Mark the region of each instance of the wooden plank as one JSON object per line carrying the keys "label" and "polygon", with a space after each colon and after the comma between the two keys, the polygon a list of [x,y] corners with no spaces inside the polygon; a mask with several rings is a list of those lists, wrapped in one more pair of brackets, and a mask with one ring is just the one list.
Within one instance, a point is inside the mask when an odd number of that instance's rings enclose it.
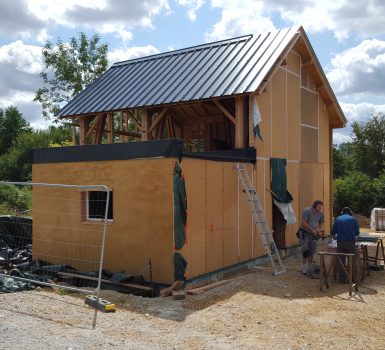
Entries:
{"label": "wooden plank", "polygon": [[[115,285],[119,285],[134,288],[150,291],[153,289],[150,287],[145,286],[136,284],[126,283],[122,283],[114,282],[109,280],[101,279],[101,282]],[[98,281],[98,278],[89,276],[75,274],[63,272],[58,272],[57,274],[59,275],[68,277],[73,278],[77,278],[95,281]]]}
{"label": "wooden plank", "polygon": [[108,116],[109,131],[108,136],[108,140],[110,144],[114,143],[114,135],[113,118],[114,118],[113,113],[109,113]]}
{"label": "wooden plank", "polygon": [[[121,110],[119,113],[119,131],[124,131],[123,128],[123,113]],[[121,143],[124,142],[124,139],[122,134],[119,134],[120,138],[120,141]]]}
{"label": "wooden plank", "polygon": [[168,109],[166,106],[156,118],[152,124],[149,130],[150,134],[153,131],[158,124],[163,118],[168,110]]}
{"label": "wooden plank", "polygon": [[142,123],[141,127],[142,133],[141,135],[142,141],[147,141],[151,139],[151,135],[149,131],[150,119],[150,117],[147,110],[145,109],[142,114]]}
{"label": "wooden plank", "polygon": [[213,102],[223,113],[233,124],[236,124],[236,118],[230,114],[230,113],[226,108],[221,105],[219,101],[214,99]]}
{"label": "wooden plank", "polygon": [[188,291],[185,292],[190,295],[196,295],[201,294],[208,290],[224,285],[230,282],[229,280],[223,280],[205,286],[188,290]]}
{"label": "wooden plank", "polygon": [[235,122],[235,148],[238,149],[242,149],[246,147],[245,140],[245,131],[244,102],[243,96],[237,96],[235,99],[235,117],[236,115]]}
{"label": "wooden plank", "polygon": [[101,144],[103,136],[106,120],[106,114],[102,114],[98,121],[97,122],[97,127],[95,132],[94,143],[95,144]]}

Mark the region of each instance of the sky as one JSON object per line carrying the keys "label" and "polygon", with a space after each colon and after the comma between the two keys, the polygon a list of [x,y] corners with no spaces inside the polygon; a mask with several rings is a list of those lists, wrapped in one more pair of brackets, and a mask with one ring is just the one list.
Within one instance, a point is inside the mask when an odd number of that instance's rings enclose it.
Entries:
{"label": "sky", "polygon": [[39,74],[42,70],[41,49],[48,40],[54,43],[59,37],[65,42],[82,32],[90,36],[96,33],[101,37],[101,42],[109,44],[109,64],[119,61],[187,47],[247,34],[267,32],[291,26],[303,26],[348,121],[347,128],[334,130],[333,141],[337,144],[351,141],[351,121],[365,122],[374,113],[385,112],[385,0],[241,0],[54,0],[0,0],[0,108],[4,109],[12,105],[17,107],[33,128],[44,128],[50,123],[43,119],[41,105],[33,101],[36,90],[43,85]]}

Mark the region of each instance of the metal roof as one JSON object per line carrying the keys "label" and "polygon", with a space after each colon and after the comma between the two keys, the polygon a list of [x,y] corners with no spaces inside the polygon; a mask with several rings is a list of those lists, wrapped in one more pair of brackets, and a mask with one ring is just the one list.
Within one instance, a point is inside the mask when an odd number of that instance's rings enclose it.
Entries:
{"label": "metal roof", "polygon": [[276,63],[298,34],[299,27],[284,29],[269,33],[256,35],[249,35],[169,52],[116,63],[94,82],[61,109],[57,116],[59,117],[128,109],[184,102],[249,93],[256,91]]}

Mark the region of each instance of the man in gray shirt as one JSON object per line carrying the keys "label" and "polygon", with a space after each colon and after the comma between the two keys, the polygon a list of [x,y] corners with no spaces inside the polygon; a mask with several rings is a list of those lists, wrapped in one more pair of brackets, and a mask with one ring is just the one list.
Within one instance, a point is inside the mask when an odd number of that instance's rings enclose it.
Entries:
{"label": "man in gray shirt", "polygon": [[313,262],[313,257],[316,251],[316,241],[319,239],[320,235],[324,228],[324,215],[321,211],[323,207],[323,202],[319,200],[315,200],[312,206],[305,209],[302,214],[300,227],[299,231],[299,236],[301,244],[301,248],[303,260],[303,266],[301,272],[305,274],[308,272],[309,267]]}

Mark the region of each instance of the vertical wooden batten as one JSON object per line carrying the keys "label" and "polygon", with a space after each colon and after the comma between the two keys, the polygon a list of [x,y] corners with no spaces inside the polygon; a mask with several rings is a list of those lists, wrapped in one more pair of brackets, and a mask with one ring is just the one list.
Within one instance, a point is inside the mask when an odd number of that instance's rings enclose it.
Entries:
{"label": "vertical wooden batten", "polygon": [[236,96],[235,99],[235,149],[242,149],[247,147],[248,129],[248,96]]}

